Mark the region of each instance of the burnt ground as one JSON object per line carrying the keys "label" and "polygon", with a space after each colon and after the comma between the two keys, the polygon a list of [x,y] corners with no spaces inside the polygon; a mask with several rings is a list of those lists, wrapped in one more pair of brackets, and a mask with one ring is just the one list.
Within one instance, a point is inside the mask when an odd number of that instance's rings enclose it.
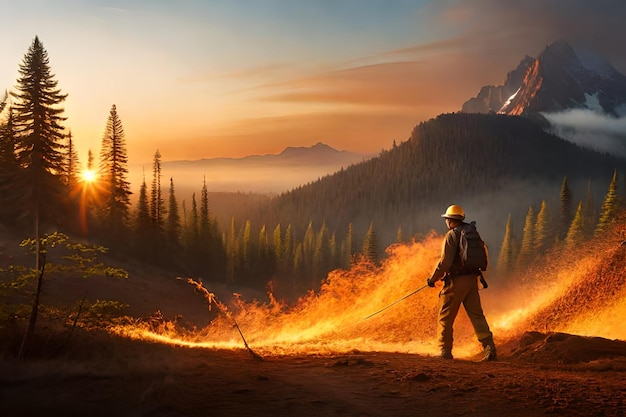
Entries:
{"label": "burnt ground", "polygon": [[[246,350],[220,350],[180,347],[122,338],[102,332],[78,329],[68,343],[65,335],[47,335],[46,350],[55,354],[18,362],[7,355],[0,363],[0,415],[5,417],[48,415],[79,416],[352,416],[624,416],[626,412],[626,342],[556,333],[552,334],[528,333],[499,346],[499,361],[482,363],[469,360],[447,360],[424,356],[395,353],[359,352],[331,355],[266,356],[258,360]],[[55,352],[55,344],[64,348]]]}

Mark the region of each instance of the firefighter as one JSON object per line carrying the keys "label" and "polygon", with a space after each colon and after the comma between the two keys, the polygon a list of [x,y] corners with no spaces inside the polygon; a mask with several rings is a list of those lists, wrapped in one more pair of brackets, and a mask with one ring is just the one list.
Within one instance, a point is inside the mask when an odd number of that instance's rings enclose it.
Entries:
{"label": "firefighter", "polygon": [[440,259],[427,283],[428,287],[434,287],[436,282],[443,279],[444,285],[439,295],[438,332],[438,346],[440,350],[440,357],[446,359],[453,359],[452,351],[453,343],[453,325],[458,312],[462,304],[472,324],[476,335],[484,350],[482,361],[495,361],[497,357],[492,333],[484,315],[478,290],[478,278],[481,272],[464,271],[459,253],[460,232],[456,231],[458,227],[464,225],[465,214],[463,208],[458,205],[450,205],[442,216],[445,220],[448,230],[445,236]]}

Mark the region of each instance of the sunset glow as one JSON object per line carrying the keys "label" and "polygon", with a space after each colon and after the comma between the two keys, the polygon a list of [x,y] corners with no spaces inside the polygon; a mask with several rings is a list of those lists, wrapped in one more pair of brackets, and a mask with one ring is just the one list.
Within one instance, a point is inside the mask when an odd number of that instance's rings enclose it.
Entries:
{"label": "sunset glow", "polygon": [[71,129],[82,160],[90,149],[97,154],[109,109],[115,103],[125,128],[130,164],[148,163],[157,148],[166,160],[245,156],[279,152],[287,146],[308,146],[321,141],[336,148],[373,154],[407,138],[415,125],[441,113],[458,111],[465,100],[475,95],[483,85],[503,83],[505,75],[526,55],[535,56],[548,44],[559,39],[569,39],[604,53],[617,69],[626,72],[620,16],[622,12],[585,3],[558,2],[551,8],[538,1],[511,4],[494,1],[441,2],[429,0],[390,3],[371,0],[344,3],[328,1],[302,2],[155,2],[145,0],[112,6],[86,1],[78,7],[72,2],[9,2],[3,5],[3,16],[11,16],[0,30],[6,42],[1,43],[0,91],[14,89],[19,63],[36,35],[49,53],[50,64],[61,91],[68,94],[65,104],[66,128]]}
{"label": "sunset glow", "polygon": [[81,172],[81,178],[83,182],[87,183],[91,183],[97,180],[97,175],[96,171],[87,169],[86,169]]}

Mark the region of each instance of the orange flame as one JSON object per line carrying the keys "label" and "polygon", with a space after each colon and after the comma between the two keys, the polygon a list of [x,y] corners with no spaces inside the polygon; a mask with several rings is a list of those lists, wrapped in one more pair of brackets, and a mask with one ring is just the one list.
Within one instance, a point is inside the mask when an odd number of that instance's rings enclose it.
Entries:
{"label": "orange flame", "polygon": [[[387,249],[388,256],[380,268],[365,263],[356,265],[349,271],[337,270],[330,273],[318,293],[309,293],[292,306],[281,305],[272,296],[267,303],[247,302],[235,297],[232,312],[197,281],[188,281],[203,293],[209,304],[215,303],[224,313],[198,332],[182,332],[171,326],[157,333],[142,325],[115,328],[116,332],[132,337],[180,345],[230,349],[242,347],[241,339],[233,329],[235,325],[253,349],[262,354],[319,354],[358,351],[379,351],[424,354],[435,354],[438,289],[426,288],[372,317],[365,318],[424,285],[439,257],[442,237],[432,232],[424,241],[393,245]],[[509,278],[485,276],[490,283],[489,289],[481,292],[484,309],[497,343],[525,331],[558,331],[611,338],[626,339],[626,327],[620,325],[626,309],[626,285],[619,286],[611,297],[603,297],[601,287],[588,285],[599,282],[597,268],[623,251],[612,242],[607,242],[601,248],[597,245],[592,251],[577,250],[568,255],[561,251],[548,258],[545,265]],[[480,349],[466,314],[460,313],[455,324],[454,355],[459,358],[471,356]],[[577,293],[595,301],[585,308],[569,301]]]}

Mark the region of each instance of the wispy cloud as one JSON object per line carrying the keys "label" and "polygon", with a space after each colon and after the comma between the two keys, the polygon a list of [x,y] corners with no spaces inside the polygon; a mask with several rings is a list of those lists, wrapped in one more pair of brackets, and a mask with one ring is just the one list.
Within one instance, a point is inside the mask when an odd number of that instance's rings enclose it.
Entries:
{"label": "wispy cloud", "polygon": [[626,117],[616,118],[607,116],[593,111],[586,110],[576,109],[558,113],[545,113],[544,115],[553,125],[557,134],[565,139],[581,146],[623,157],[626,157]]}

